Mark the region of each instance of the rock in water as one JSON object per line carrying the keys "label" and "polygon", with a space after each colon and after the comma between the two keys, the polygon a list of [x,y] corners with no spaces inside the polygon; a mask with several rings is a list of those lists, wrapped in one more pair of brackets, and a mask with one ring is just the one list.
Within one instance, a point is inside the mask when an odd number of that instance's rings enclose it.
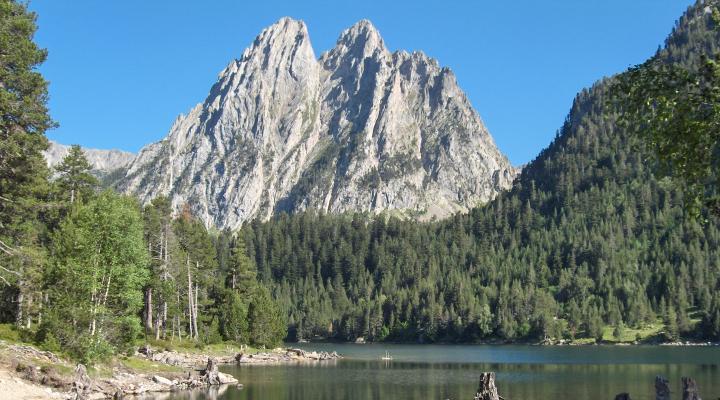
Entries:
{"label": "rock in water", "polygon": [[480,380],[478,389],[476,394],[473,400],[501,400],[497,390],[495,383],[495,372],[487,372],[480,375]]}
{"label": "rock in water", "polygon": [[656,400],[670,400],[671,396],[669,385],[669,381],[664,377],[660,376],[656,376],[655,383],[656,396]]}
{"label": "rock in water", "polygon": [[421,219],[447,216],[488,201],[512,184],[516,171],[498,148],[451,71],[420,52],[389,52],[378,32],[369,21],[361,21],[342,33],[334,48],[316,59],[305,24],[286,17],[264,30],[238,60],[232,61],[222,73],[205,101],[177,119],[166,138],[143,148],[116,185],[120,191],[138,196],[145,204],[158,195],[169,195],[176,210],[186,204],[209,226],[236,229],[245,221],[258,217],[265,219],[280,211],[295,212],[311,208],[328,212],[397,210],[404,215]]}
{"label": "rock in water", "polygon": [[621,393],[615,396],[615,400],[631,400],[629,393]]}
{"label": "rock in water", "polygon": [[694,379],[687,377],[682,377],[683,395],[683,400],[701,400],[698,387],[696,382]]}
{"label": "rock in water", "polygon": [[221,384],[236,384],[239,382],[238,381],[234,376],[220,372],[218,372],[218,377],[220,385]]}

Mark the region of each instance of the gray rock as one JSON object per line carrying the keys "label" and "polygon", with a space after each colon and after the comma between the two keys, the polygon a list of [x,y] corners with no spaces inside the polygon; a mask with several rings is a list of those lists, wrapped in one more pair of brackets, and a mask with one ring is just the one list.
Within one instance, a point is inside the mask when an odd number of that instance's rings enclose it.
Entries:
{"label": "gray rock", "polygon": [[[135,156],[133,153],[117,150],[105,150],[86,148],[82,148],[95,173],[104,174],[110,173],[126,166],[130,163]],[[64,145],[53,141],[49,141],[50,145],[48,149],[43,154],[49,167],[53,167],[60,163],[69,152],[70,146]]]}
{"label": "gray rock", "polygon": [[232,61],[221,74],[204,102],[177,118],[165,140],[145,146],[127,168],[127,174],[117,183],[118,190],[138,196],[145,204],[158,195],[169,195],[176,210],[185,204],[209,226],[237,228],[245,221],[257,217],[265,219],[280,211],[294,212],[312,208],[328,212],[363,211],[378,213],[390,210],[414,218],[444,217],[488,201],[510,186],[517,172],[498,149],[480,118],[457,83],[453,73],[422,53],[389,52],[374,25],[365,20],[344,31],[333,48],[316,59],[304,22],[284,18],[263,31],[237,61]]}
{"label": "gray rock", "polygon": [[174,383],[170,380],[161,376],[159,376],[155,375],[154,377],[153,375],[153,381],[159,384],[170,386],[172,386]]}
{"label": "gray rock", "polygon": [[218,378],[219,384],[237,384],[238,380],[234,377],[232,375],[220,372],[218,372]]}

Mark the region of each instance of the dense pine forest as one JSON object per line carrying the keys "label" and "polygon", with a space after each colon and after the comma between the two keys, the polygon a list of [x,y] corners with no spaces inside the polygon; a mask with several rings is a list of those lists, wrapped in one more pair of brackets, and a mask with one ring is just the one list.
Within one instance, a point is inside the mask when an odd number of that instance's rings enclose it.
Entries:
{"label": "dense pine forest", "polygon": [[[535,341],[584,338],[601,340],[608,326],[621,338],[624,329],[663,325],[654,340],[704,339],[720,340],[720,231],[717,216],[705,210],[696,216],[687,206],[681,180],[661,174],[653,152],[619,123],[623,111],[614,106],[613,78],[605,79],[577,96],[565,123],[552,143],[524,168],[513,188],[488,204],[442,221],[421,222],[384,215],[327,215],[311,211],[252,222],[236,232],[210,230],[186,208],[174,213],[169,199],[160,196],[144,207],[132,198],[102,188],[79,146],[74,146],[61,165],[49,170],[41,153],[48,147],[44,132],[54,125],[47,111],[47,84],[35,68],[44,61],[47,53],[32,42],[36,17],[15,1],[2,0],[0,6],[0,66],[0,276],[2,282],[0,322],[13,323],[27,340],[85,361],[102,359],[121,352],[131,352],[140,341],[187,341],[201,345],[225,341],[271,347],[285,340],[318,339],[426,342]],[[705,3],[699,2],[680,20],[656,59],[694,68],[717,51],[720,37]]]}
{"label": "dense pine forest", "polygon": [[[652,152],[617,122],[622,111],[614,107],[613,78],[601,81],[577,96],[565,123],[554,141],[523,169],[512,190],[486,206],[441,222],[421,224],[382,216],[350,215],[333,216],[311,213],[278,217],[266,223],[256,222],[242,231],[263,282],[269,285],[287,312],[291,338],[333,337],[343,340],[355,339],[415,341],[539,340],[582,337],[601,339],[605,325],[611,325],[619,337],[625,327],[640,329],[657,322],[665,325],[657,340],[677,340],[681,337],[720,339],[720,234],[716,216],[704,214],[697,218],[689,216],[681,181],[657,173],[658,164]],[[720,38],[706,3],[699,2],[680,20],[656,59],[698,69],[703,56],[711,57],[717,50]]]}

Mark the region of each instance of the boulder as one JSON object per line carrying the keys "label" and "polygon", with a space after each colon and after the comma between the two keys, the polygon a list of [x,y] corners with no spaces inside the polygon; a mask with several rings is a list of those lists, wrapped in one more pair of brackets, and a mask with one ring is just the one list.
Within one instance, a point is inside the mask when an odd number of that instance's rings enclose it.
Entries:
{"label": "boulder", "polygon": [[217,375],[219,383],[220,384],[237,384],[238,380],[233,376],[229,374],[218,372]]}
{"label": "boulder", "polygon": [[172,381],[166,378],[161,376],[156,375],[152,377],[153,381],[159,384],[170,386],[172,386],[174,385]]}

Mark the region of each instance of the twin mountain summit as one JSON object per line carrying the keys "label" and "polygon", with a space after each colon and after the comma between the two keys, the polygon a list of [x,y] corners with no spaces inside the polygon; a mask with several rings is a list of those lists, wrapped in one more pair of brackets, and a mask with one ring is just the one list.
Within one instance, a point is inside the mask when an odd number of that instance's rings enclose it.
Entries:
{"label": "twin mountain summit", "polygon": [[[186,205],[208,226],[235,229],[247,220],[268,218],[277,213],[313,209],[334,213],[349,211],[386,212],[422,220],[446,217],[487,202],[511,186],[517,171],[497,147],[479,115],[457,83],[453,72],[421,52],[389,51],[375,27],[365,19],[342,32],[334,48],[316,57],[304,22],[285,17],[261,32],[240,58],[231,62],[221,73],[204,101],[176,119],[164,140],[143,147],[137,155],[125,152],[85,149],[88,159],[107,185],[136,197],[145,203],[160,195],[169,195],[176,210]],[[57,164],[67,152],[67,147],[53,142],[46,154],[49,165]]]}

